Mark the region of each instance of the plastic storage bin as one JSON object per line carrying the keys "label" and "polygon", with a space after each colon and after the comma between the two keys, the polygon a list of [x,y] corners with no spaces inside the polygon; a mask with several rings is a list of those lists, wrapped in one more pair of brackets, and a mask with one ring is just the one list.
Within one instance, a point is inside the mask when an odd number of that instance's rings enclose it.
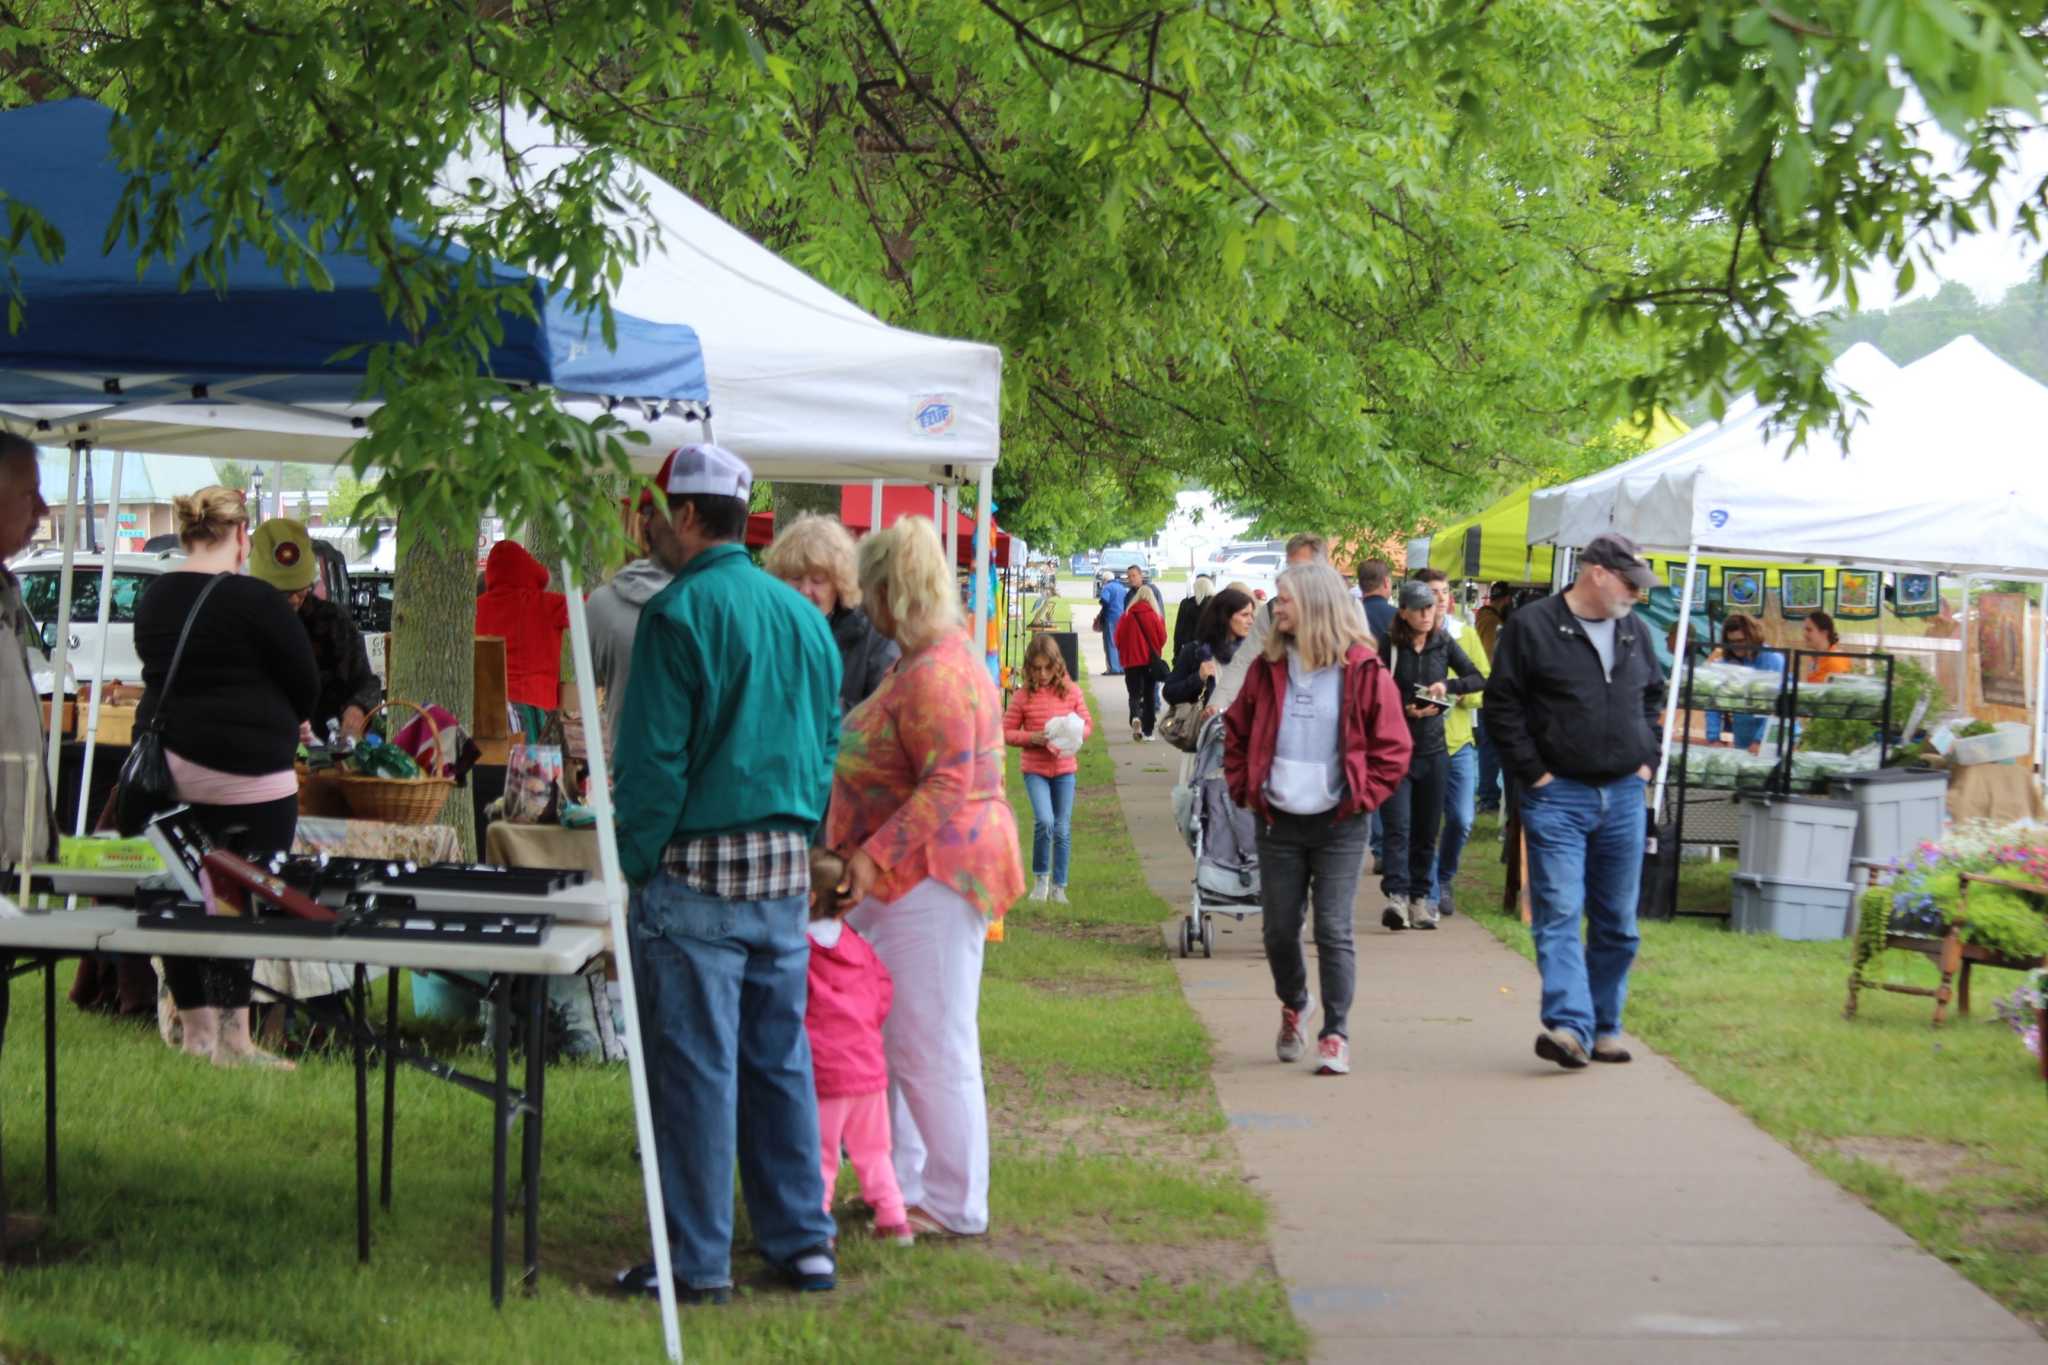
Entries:
{"label": "plastic storage bin", "polygon": [[1949,756],[1951,763],[1962,766],[2011,761],[2027,756],[2031,732],[2027,725],[2013,722],[1999,722],[1990,734],[1957,738]]}
{"label": "plastic storage bin", "polygon": [[1944,771],[1899,768],[1844,775],[1830,780],[1830,795],[1855,802],[1859,811],[1852,856],[1856,862],[1888,865],[1914,852],[1922,843],[1939,840],[1946,815],[1948,776]]}
{"label": "plastic storage bin", "polygon": [[1846,884],[1859,816],[1857,803],[1849,800],[1739,793],[1736,799],[1739,843],[1738,873],[1774,879]]}
{"label": "plastic storage bin", "polygon": [[1849,881],[1833,882],[1775,878],[1737,873],[1733,880],[1733,906],[1729,927],[1738,932],[1771,935],[1789,940],[1816,941],[1845,939],[1855,889]]}

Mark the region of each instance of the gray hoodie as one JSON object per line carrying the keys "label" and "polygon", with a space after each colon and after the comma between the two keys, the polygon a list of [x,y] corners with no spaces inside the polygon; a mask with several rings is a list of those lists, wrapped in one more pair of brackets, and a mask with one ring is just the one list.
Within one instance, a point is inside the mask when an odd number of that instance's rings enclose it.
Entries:
{"label": "gray hoodie", "polygon": [[616,734],[627,688],[635,637],[642,609],[654,595],[671,582],[674,575],[653,558],[642,558],[625,565],[610,581],[592,592],[585,606],[590,629],[596,685],[604,690],[603,721],[607,758],[612,756],[612,737]]}

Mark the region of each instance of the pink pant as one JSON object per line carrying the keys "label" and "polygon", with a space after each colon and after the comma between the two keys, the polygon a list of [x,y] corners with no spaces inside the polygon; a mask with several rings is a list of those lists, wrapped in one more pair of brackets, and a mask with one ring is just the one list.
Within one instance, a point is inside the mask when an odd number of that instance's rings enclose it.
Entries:
{"label": "pink pant", "polygon": [[887,1091],[854,1097],[820,1098],[817,1102],[819,1111],[821,1159],[825,1193],[825,1208],[829,1213],[838,1177],[842,1144],[856,1171],[863,1199],[874,1209],[876,1226],[891,1227],[906,1223],[905,1205],[893,1166]]}

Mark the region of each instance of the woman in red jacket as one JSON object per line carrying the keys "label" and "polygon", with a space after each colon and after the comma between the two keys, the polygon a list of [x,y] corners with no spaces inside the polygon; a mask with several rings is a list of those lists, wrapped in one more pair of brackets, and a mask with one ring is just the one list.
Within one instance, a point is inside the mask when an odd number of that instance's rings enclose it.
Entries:
{"label": "woman in red jacket", "polygon": [[547,591],[549,571],[516,541],[504,540],[493,546],[485,562],[485,589],[477,603],[475,628],[478,635],[499,637],[506,641],[508,702],[519,708],[527,739],[537,741],[548,717],[559,705],[562,637],[568,627],[567,600],[562,593]]}
{"label": "woman in red jacket", "polygon": [[1083,741],[1092,731],[1092,717],[1079,688],[1068,677],[1063,657],[1051,635],[1039,634],[1028,645],[1023,660],[1024,685],[1013,694],[1004,719],[1005,743],[1022,750],[1020,765],[1034,816],[1032,863],[1033,881],[1032,900],[1068,904],[1067,887],[1071,845],[1071,814],[1078,763],[1074,750],[1052,745],[1046,729],[1050,720],[1067,715],[1079,717]]}
{"label": "woman in red jacket", "polygon": [[1165,675],[1167,633],[1164,619],[1154,604],[1152,594],[1144,588],[1141,571],[1134,566],[1128,573],[1133,585],[1129,600],[1115,631],[1115,641],[1123,668],[1129,703],[1133,741],[1142,742],[1151,739],[1156,726],[1158,688]]}
{"label": "woman in red jacket", "polygon": [[1318,1045],[1318,1075],[1343,1075],[1349,1071],[1347,1017],[1354,989],[1353,903],[1368,841],[1368,817],[1405,778],[1413,747],[1397,693],[1342,577],[1325,565],[1304,563],[1281,574],[1273,601],[1272,629],[1225,718],[1224,774],[1232,800],[1257,816],[1265,950],[1283,1012],[1275,1051],[1282,1062],[1295,1062],[1305,1050],[1304,1021],[1313,1010],[1299,936],[1311,898],[1325,1010]]}

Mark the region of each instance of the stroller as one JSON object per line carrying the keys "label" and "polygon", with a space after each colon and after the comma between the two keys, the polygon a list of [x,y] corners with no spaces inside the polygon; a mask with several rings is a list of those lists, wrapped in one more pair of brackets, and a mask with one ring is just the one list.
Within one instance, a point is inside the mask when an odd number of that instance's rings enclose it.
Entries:
{"label": "stroller", "polygon": [[1180,934],[1180,955],[1187,958],[1199,946],[1205,959],[1214,955],[1214,914],[1230,914],[1241,924],[1247,915],[1262,913],[1253,815],[1232,803],[1223,774],[1224,729],[1221,716],[1209,718],[1199,733],[1189,781],[1175,790],[1176,820],[1196,859],[1190,908]]}

